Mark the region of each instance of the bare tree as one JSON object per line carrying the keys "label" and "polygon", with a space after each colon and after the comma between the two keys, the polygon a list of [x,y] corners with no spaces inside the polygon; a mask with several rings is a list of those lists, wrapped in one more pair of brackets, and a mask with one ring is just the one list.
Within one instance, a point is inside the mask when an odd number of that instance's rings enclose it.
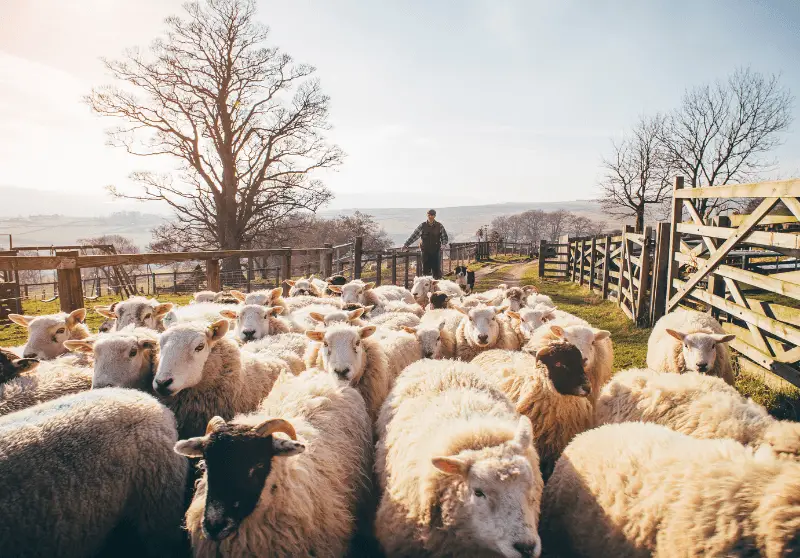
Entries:
{"label": "bare tree", "polygon": [[[694,187],[720,185],[753,181],[774,168],[775,162],[767,158],[767,154],[781,143],[780,133],[786,131],[792,120],[793,98],[788,90],[784,89],[777,75],[766,76],[745,67],[734,72],[726,81],[695,88],[685,93],[681,106],[666,118],[662,139],[672,166],[686,177],[689,186]],[[732,200],[700,199],[695,202],[699,213],[704,217],[727,208]]]}
{"label": "bare tree", "polygon": [[[291,58],[274,47],[265,47],[268,30],[255,20],[255,0],[204,0],[185,5],[186,16],[167,18],[167,34],[154,42],[147,57],[134,48],[120,60],[104,61],[109,72],[122,86],[96,89],[85,99],[97,114],[121,119],[125,123],[109,131],[109,143],[138,156],[170,155],[180,163],[177,173],[166,175],[138,171],[131,176],[142,188],[135,194],[112,189],[119,196],[169,204],[175,213],[175,223],[161,229],[163,239],[185,248],[237,249],[249,246],[255,238],[279,226],[283,220],[301,210],[315,211],[332,196],[320,181],[312,179],[313,170],[338,166],[344,154],[325,140],[329,100],[312,76],[313,67],[293,63]],[[225,270],[240,269],[236,259],[225,263]]]}
{"label": "bare tree", "polygon": [[595,236],[601,234],[605,227],[605,223],[593,220],[587,217],[574,214],[570,216],[568,227],[571,235],[576,237],[589,236]]}
{"label": "bare tree", "polygon": [[670,198],[671,190],[669,160],[662,139],[664,118],[659,115],[652,117],[641,117],[629,135],[619,143],[613,143],[613,155],[601,162],[606,173],[600,183],[603,193],[602,206],[612,214],[623,217],[634,216],[636,232],[642,233],[646,214],[650,208],[662,208],[665,201]]}
{"label": "bare tree", "polygon": [[562,210],[546,213],[546,233],[550,241],[556,241],[559,237],[567,232],[567,226],[572,215],[568,211]]}

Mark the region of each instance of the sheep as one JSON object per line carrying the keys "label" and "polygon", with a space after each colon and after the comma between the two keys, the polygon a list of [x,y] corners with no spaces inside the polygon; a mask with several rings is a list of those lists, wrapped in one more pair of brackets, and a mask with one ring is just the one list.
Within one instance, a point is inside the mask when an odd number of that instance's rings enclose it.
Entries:
{"label": "sheep", "polygon": [[290,286],[289,295],[290,297],[303,296],[309,296],[318,298],[322,297],[326,286],[321,287],[314,282],[312,276],[307,279],[300,279],[295,281],[291,280],[286,280],[285,283]]}
{"label": "sheep", "polygon": [[478,306],[468,311],[461,321],[456,331],[455,337],[456,341],[456,357],[467,362],[471,361],[479,353],[494,348],[514,350],[519,349],[519,341],[507,320],[498,320],[498,314],[502,312],[499,308],[490,306]]}
{"label": "sheep", "polygon": [[333,291],[330,287],[333,286],[338,286],[340,287],[347,284],[348,280],[343,274],[337,274],[329,277],[325,280],[326,284],[324,295],[327,297],[340,297],[342,293]]}
{"label": "sheep", "polygon": [[[6,556],[43,556],[76,557],[119,554],[125,551],[136,555],[161,556],[176,555],[182,547],[181,517],[185,503],[184,491],[188,470],[187,460],[172,451],[177,435],[173,414],[149,395],[131,390],[109,388],[63,397],[0,419],[0,475],[3,485],[0,495],[2,553]],[[115,531],[123,526],[132,532],[130,537],[117,537]],[[135,550],[129,547],[136,540]]]}
{"label": "sheep", "polygon": [[416,335],[403,330],[390,330],[381,327],[377,329],[374,338],[380,343],[381,347],[386,355],[390,373],[392,380],[398,376],[406,367],[422,358],[421,347]]}
{"label": "sheep", "polygon": [[315,322],[315,326],[320,325],[327,327],[334,323],[348,323],[357,326],[367,325],[362,319],[362,315],[369,311],[371,307],[362,308],[348,311],[342,310],[335,310],[323,313],[319,312],[310,312],[309,317]]}
{"label": "sheep", "polygon": [[153,380],[153,389],[177,417],[180,437],[187,438],[201,434],[205,426],[213,416],[219,415],[228,420],[238,413],[251,412],[268,393],[281,371],[290,371],[286,361],[269,356],[240,351],[236,342],[226,337],[230,322],[223,319],[208,325],[201,323],[179,324],[168,329],[159,336],[160,357]]}
{"label": "sheep", "polygon": [[400,330],[406,327],[417,327],[420,323],[420,318],[413,314],[404,312],[389,312],[370,318],[369,323],[380,327],[384,329],[396,330]]}
{"label": "sheep", "polygon": [[540,461],[543,478],[548,479],[558,458],[573,437],[593,426],[594,409],[587,396],[591,393],[591,386],[583,369],[581,353],[575,346],[567,343],[558,343],[542,347],[535,356],[524,353],[501,350],[493,350],[482,353],[473,360],[508,397],[519,413],[529,417],[533,426],[533,434]]}
{"label": "sheep", "polygon": [[146,327],[160,332],[166,328],[164,322],[168,313],[173,310],[174,305],[170,303],[160,303],[155,299],[149,299],[142,297],[132,297],[126,300],[115,303],[107,307],[99,306],[94,308],[96,312],[109,320],[114,320],[114,324],[110,331],[122,329],[131,325],[135,327]]}
{"label": "sheep", "polygon": [[510,287],[505,290],[503,299],[500,305],[504,308],[507,308],[513,311],[517,312],[526,306],[527,302],[528,291],[521,287]]}
{"label": "sheep", "polygon": [[647,365],[651,370],[681,373],[687,371],[694,371],[722,378],[729,385],[734,385],[734,379],[730,354],[727,343],[735,339],[735,335],[725,333],[717,320],[711,315],[690,310],[678,309],[660,318],[655,325],[648,340]]}
{"label": "sheep", "polygon": [[[314,329],[319,325],[327,321],[334,322],[344,322],[351,321],[350,317],[352,314],[352,323],[361,322],[360,317],[365,313],[366,309],[362,308],[351,311],[345,311],[337,307],[323,304],[316,304],[301,308],[293,312],[288,318],[292,331],[302,333],[309,329]],[[332,314],[330,321],[327,317]]]}
{"label": "sheep", "polygon": [[282,300],[288,312],[293,313],[310,306],[326,305],[338,309],[342,309],[342,303],[340,299],[336,298],[322,298],[314,296],[300,295],[293,297],[288,297]]}
{"label": "sheep", "polygon": [[428,293],[432,292],[441,291],[446,293],[453,298],[462,297],[464,293],[460,286],[455,282],[447,280],[437,280],[430,276],[415,277],[410,293],[414,299],[420,306],[425,307],[428,303]]}
{"label": "sheep", "polygon": [[307,372],[297,377],[281,376],[270,394],[253,414],[236,416],[230,423],[219,417],[210,420],[205,436],[178,441],[175,451],[190,458],[204,458],[205,472],[185,517],[195,557],[292,556],[343,557],[356,530],[356,515],[370,489],[369,475],[372,459],[371,424],[362,399],[356,390],[325,374]]}
{"label": "sheep", "polygon": [[554,320],[545,327],[538,328],[534,333],[530,341],[523,347],[523,351],[534,354],[543,347],[551,343],[565,341],[574,345],[581,351],[584,367],[592,387],[590,398],[594,406],[603,386],[610,380],[613,373],[613,347],[609,332],[605,330],[599,330],[586,325],[567,325],[559,320]]}
{"label": "sheep", "polygon": [[572,556],[589,557],[601,556],[670,558],[680,556],[761,556],[765,558],[796,556],[800,554],[800,463],[778,459],[768,451],[755,452],[732,440],[698,440],[656,424],[624,423],[603,426],[578,435],[565,450],[545,488],[542,506],[542,532],[545,546]]}
{"label": "sheep", "polygon": [[206,302],[214,302],[217,295],[216,291],[205,290],[194,293],[192,301],[190,301],[190,305],[191,304]]}
{"label": "sheep", "polygon": [[208,302],[202,302],[172,309],[163,317],[163,325],[165,329],[183,323],[190,323],[198,321],[213,321],[219,318],[221,312],[231,309],[231,305],[227,304]]}
{"label": "sheep", "polygon": [[269,307],[252,304],[247,304],[236,309],[226,309],[219,312],[221,316],[231,320],[235,320],[234,337],[244,344],[267,336],[289,332],[291,328],[287,321],[274,316],[283,312],[283,308],[279,306],[275,307]]}
{"label": "sheep", "polygon": [[28,358],[22,358],[12,351],[0,348],[0,383],[4,383],[20,375],[21,373],[33,371],[39,364],[38,359]]}
{"label": "sheep", "polygon": [[306,369],[306,364],[303,358],[310,344],[309,339],[303,334],[291,332],[271,335],[254,342],[247,343],[241,347],[242,351],[258,354],[270,355],[281,359],[285,361],[293,374],[298,374]]}
{"label": "sheep", "polygon": [[481,305],[494,306],[500,306],[503,302],[505,298],[505,294],[508,287],[504,284],[502,284],[497,287],[480,293],[474,293],[461,299],[460,306],[465,309],[470,309]]}
{"label": "sheep", "polygon": [[65,354],[67,350],[62,343],[69,339],[80,339],[88,337],[90,333],[84,322],[86,310],[82,308],[68,313],[63,313],[39,316],[27,316],[16,314],[9,314],[8,318],[13,322],[28,329],[28,340],[21,350],[21,356],[25,358],[35,358],[41,360],[50,360]]}
{"label": "sheep", "polygon": [[28,373],[24,373],[0,385],[0,417],[23,409],[64,396],[89,390],[92,386],[92,369],[88,367],[76,366],[68,355],[48,361],[41,361],[36,369]]}
{"label": "sheep", "polygon": [[231,290],[229,294],[242,303],[247,304],[256,304],[266,306],[280,306],[284,307],[284,311],[288,314],[289,310],[285,305],[283,297],[283,290],[280,286],[272,289],[260,290],[254,291],[250,293],[246,293],[236,290]]}
{"label": "sheep", "polygon": [[393,285],[388,285],[377,287],[372,282],[366,283],[357,279],[350,282],[340,287],[336,286],[330,286],[331,290],[341,293],[341,301],[343,306],[356,303],[365,306],[372,305],[376,311],[382,311],[384,306],[391,302],[403,302],[407,304],[414,304],[414,298],[409,291],[401,287]]}
{"label": "sheep", "polygon": [[373,310],[372,315],[375,316],[381,313],[408,313],[421,318],[425,312],[425,308],[422,307],[415,303],[408,303],[404,301],[387,301],[380,307]]}
{"label": "sheep", "polygon": [[306,362],[308,368],[317,368],[331,375],[341,382],[356,388],[363,398],[371,421],[376,421],[381,406],[391,388],[393,376],[386,353],[378,340],[369,338],[376,332],[376,327],[371,325],[358,328],[342,324],[335,324],[324,331],[309,331],[305,334],[313,341],[319,342],[322,346],[316,353],[316,360]]}
{"label": "sheep", "polygon": [[541,548],[537,527],[543,483],[529,418],[519,417],[504,394],[494,387],[476,365],[455,361],[422,360],[408,367],[398,379],[380,412],[375,467],[381,498],[375,521],[375,534],[387,556],[501,556],[509,558],[533,558],[540,556]]}
{"label": "sheep", "polygon": [[442,291],[436,291],[428,293],[429,304],[426,306],[426,310],[443,309],[449,308],[450,296],[446,293]]}
{"label": "sheep", "polygon": [[531,338],[534,332],[546,322],[554,320],[556,316],[554,308],[539,303],[535,308],[526,307],[522,307],[519,311],[507,310],[506,313],[512,319],[511,326],[518,338],[521,346],[524,346]]}
{"label": "sheep", "polygon": [[413,335],[417,338],[420,348],[421,354],[421,358],[436,359],[452,359],[455,355],[455,337],[452,331],[446,328],[447,324],[446,319],[442,318],[437,322],[433,320],[423,320],[417,327],[404,327],[403,330]]}
{"label": "sheep", "polygon": [[541,304],[555,308],[555,305],[550,297],[539,292],[538,288],[532,285],[528,285],[523,288],[527,296],[526,299],[526,305],[530,307],[535,307]]}
{"label": "sheep", "polygon": [[757,447],[767,444],[777,453],[800,459],[800,424],[793,421],[780,421],[770,416],[764,407],[744,397],[733,387],[716,377],[690,372],[679,375],[642,369],[633,369],[617,373],[603,389],[597,402],[596,419],[598,424],[638,421],[657,423],[696,438],[731,438],[745,445]]}

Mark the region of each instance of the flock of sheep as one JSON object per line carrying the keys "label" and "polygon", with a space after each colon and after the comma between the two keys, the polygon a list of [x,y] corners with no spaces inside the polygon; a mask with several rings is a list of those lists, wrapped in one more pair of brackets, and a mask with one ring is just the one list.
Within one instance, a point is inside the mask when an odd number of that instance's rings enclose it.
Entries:
{"label": "flock of sheep", "polygon": [[800,556],[800,424],[776,420],[733,388],[727,336],[712,316],[682,309],[666,316],[653,328],[645,368],[614,373],[611,334],[557,308],[533,287],[504,287],[465,296],[458,284],[419,276],[410,290],[336,277],[323,281],[313,278],[292,282],[288,297],[279,289],[248,293],[196,293],[194,303],[181,307],[137,297],[98,309],[108,320],[95,335],[84,324],[85,310],[46,316],[11,316],[30,333],[26,345],[0,350],[0,551],[7,556],[88,556],[135,546],[139,555],[336,557],[358,555],[532,558],[546,552],[585,557]]}

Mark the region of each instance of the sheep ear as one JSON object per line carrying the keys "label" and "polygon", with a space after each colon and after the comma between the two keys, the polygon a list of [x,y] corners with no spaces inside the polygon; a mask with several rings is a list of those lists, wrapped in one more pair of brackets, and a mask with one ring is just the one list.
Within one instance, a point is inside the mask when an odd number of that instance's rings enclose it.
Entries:
{"label": "sheep ear", "polygon": [[17,314],[9,314],[8,317],[11,321],[19,325],[24,327],[28,327],[30,322],[34,318],[30,316],[25,316]]}
{"label": "sheep ear", "polygon": [[494,306],[493,308],[495,312],[495,316],[496,315],[503,313],[505,310],[506,309],[498,306]]}
{"label": "sheep ear", "polygon": [[282,287],[278,287],[273,289],[270,291],[270,300],[273,301],[278,299],[282,297],[283,291]]}
{"label": "sheep ear", "polygon": [[517,312],[510,310],[509,310],[505,313],[509,316],[515,319],[520,320],[521,320],[520,314]]}
{"label": "sheep ear", "polygon": [[139,341],[139,345],[140,349],[147,349],[152,350],[156,348],[157,346],[157,341],[152,339],[143,339]]}
{"label": "sheep ear", "polygon": [[401,327],[404,331],[413,335],[415,335],[417,331],[416,328],[405,326]]}
{"label": "sheep ear", "polygon": [[342,290],[341,287],[336,285],[329,285],[328,287],[332,292],[341,294]]}
{"label": "sheep ear", "polygon": [[108,319],[114,319],[117,317],[114,311],[110,307],[106,306],[97,306],[93,308],[98,314]]}
{"label": "sheep ear", "polygon": [[86,308],[79,308],[79,309],[72,311],[69,315],[66,320],[66,324],[68,328],[72,328],[76,325],[84,322],[86,314]]}
{"label": "sheep ear", "polygon": [[728,343],[732,341],[736,338],[736,334],[714,334],[710,336],[713,340],[719,343]]}
{"label": "sheep ear", "polygon": [[206,333],[209,343],[215,343],[224,337],[227,333],[229,329],[229,321],[226,319],[222,319],[217,321],[210,324]]}
{"label": "sheep ear", "polygon": [[322,342],[324,339],[325,332],[321,331],[311,330],[305,332],[306,336],[310,339],[314,341]]}
{"label": "sheep ear", "polygon": [[517,444],[524,450],[528,448],[532,445],[533,437],[533,430],[531,420],[525,415],[521,415],[518,424],[513,441]]}
{"label": "sheep ear", "polygon": [[289,280],[285,280],[284,283],[290,286],[295,286],[296,282],[297,281]]}
{"label": "sheep ear", "polygon": [[74,340],[68,340],[63,343],[64,347],[71,351],[75,351],[87,353],[92,353],[94,340],[87,338],[88,339]]}
{"label": "sheep ear", "polygon": [[363,315],[366,310],[365,308],[360,308],[350,312],[348,316],[348,321],[353,321],[359,318]]}
{"label": "sheep ear", "polygon": [[550,345],[544,345],[546,346],[542,347],[535,352],[535,357],[537,360],[541,360],[542,358],[547,356],[551,354],[553,350],[552,346]]}
{"label": "sheep ear", "polygon": [[365,314],[369,313],[370,312],[374,309],[375,305],[369,305],[365,307],[363,307],[364,313]]}
{"label": "sheep ear", "polygon": [[368,337],[372,335],[376,330],[376,326],[367,326],[359,328],[359,332],[360,338],[363,339]]}
{"label": "sheep ear", "polygon": [[594,341],[599,341],[605,339],[610,338],[611,334],[609,331],[605,330],[598,330],[597,332],[596,330],[594,337]]}
{"label": "sheep ear", "polygon": [[564,337],[566,333],[565,331],[562,327],[555,325],[551,325],[550,328],[551,332],[556,336],[562,338]]}
{"label": "sheep ear", "polygon": [[242,292],[238,290],[230,290],[230,295],[237,300],[243,303],[246,297],[245,293]]}
{"label": "sheep ear", "polygon": [[280,306],[271,306],[273,307],[268,307],[266,310],[268,314],[276,316],[282,314],[284,310],[284,307]]}
{"label": "sheep ear", "polygon": [[434,467],[445,474],[452,475],[457,475],[463,477],[467,477],[469,470],[469,464],[466,462],[460,459],[452,457],[434,457],[431,461]]}
{"label": "sheep ear", "polygon": [[218,313],[223,317],[233,320],[238,318],[238,312],[234,310],[226,309],[222,310]]}
{"label": "sheep ear", "polygon": [[16,360],[12,363],[15,367],[18,372],[32,371],[39,366],[40,362],[38,359],[32,358],[21,358]]}
{"label": "sheep ear", "polygon": [[364,290],[370,290],[375,287],[375,283],[373,282],[369,282],[364,285]]}
{"label": "sheep ear", "polygon": [[675,330],[670,329],[666,329],[666,333],[676,339],[682,342],[683,342],[686,336],[687,335],[683,333]]}
{"label": "sheep ear", "polygon": [[173,303],[162,303],[156,306],[154,310],[154,314],[156,317],[160,317],[166,314],[173,309],[174,306]]}
{"label": "sheep ear", "polygon": [[180,455],[191,458],[202,458],[205,445],[208,440],[204,435],[203,437],[197,437],[184,440],[179,440],[174,446],[174,452]]}
{"label": "sheep ear", "polygon": [[309,312],[309,317],[316,322],[323,323],[324,323],[324,319],[325,319],[323,315],[317,312],[311,312],[310,314]]}

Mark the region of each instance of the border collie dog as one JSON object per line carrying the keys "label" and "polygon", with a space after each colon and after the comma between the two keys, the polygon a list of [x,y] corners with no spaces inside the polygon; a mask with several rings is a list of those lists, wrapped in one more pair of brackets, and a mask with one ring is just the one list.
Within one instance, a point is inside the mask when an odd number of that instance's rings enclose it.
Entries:
{"label": "border collie dog", "polygon": [[466,266],[456,266],[455,271],[456,283],[465,290],[467,294],[471,293],[474,288],[475,280],[475,275],[474,271],[468,271]]}

